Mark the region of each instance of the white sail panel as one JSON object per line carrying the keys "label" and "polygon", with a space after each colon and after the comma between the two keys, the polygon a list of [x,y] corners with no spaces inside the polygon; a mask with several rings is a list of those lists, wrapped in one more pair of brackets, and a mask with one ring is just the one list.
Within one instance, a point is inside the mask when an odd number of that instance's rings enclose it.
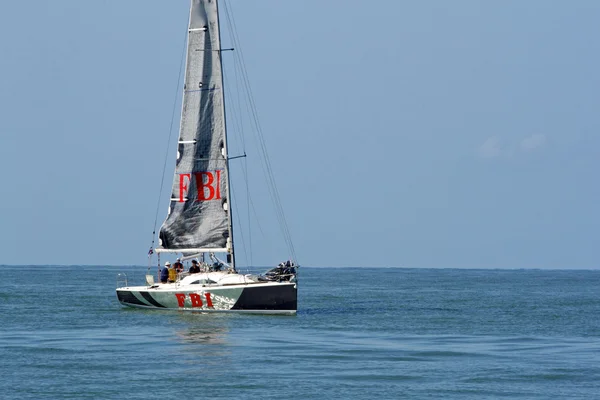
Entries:
{"label": "white sail panel", "polygon": [[228,180],[222,71],[218,17],[216,0],[192,0],[189,25],[186,69],[177,160],[168,215],[160,230],[160,246],[165,249],[188,249],[192,248],[221,249],[228,247],[228,239],[231,234],[229,217]]}

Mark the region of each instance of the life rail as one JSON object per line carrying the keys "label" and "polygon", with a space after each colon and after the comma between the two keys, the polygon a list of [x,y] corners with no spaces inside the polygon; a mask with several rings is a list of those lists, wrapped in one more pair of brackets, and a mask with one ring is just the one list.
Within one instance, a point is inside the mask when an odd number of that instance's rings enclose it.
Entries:
{"label": "life rail", "polygon": [[116,277],[116,286],[117,288],[122,287],[128,287],[128,278],[126,273],[118,273]]}

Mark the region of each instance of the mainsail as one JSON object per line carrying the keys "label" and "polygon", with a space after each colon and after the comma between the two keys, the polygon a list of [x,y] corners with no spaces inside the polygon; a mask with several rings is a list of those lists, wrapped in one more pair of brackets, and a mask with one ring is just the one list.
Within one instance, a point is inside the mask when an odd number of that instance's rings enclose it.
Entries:
{"label": "mainsail", "polygon": [[160,230],[160,246],[156,251],[223,251],[232,252],[232,232],[229,199],[228,167],[220,39],[217,0],[192,0],[190,15],[185,79],[179,140],[176,166],[168,215]]}

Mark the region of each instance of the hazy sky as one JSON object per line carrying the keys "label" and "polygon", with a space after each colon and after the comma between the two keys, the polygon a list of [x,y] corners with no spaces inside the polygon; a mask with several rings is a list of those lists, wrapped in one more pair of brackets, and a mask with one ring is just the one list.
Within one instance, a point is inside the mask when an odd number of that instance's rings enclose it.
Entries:
{"label": "hazy sky", "polygon": [[[241,38],[246,64],[299,261],[310,266],[347,266],[600,268],[600,184],[597,176],[600,169],[600,1],[442,1],[360,0],[229,0]],[[130,0],[122,1],[34,0],[0,2],[0,264],[145,264],[152,232],[173,102],[182,96],[175,92],[189,5],[188,1]],[[247,146],[250,188],[261,227],[252,216],[252,261],[259,266],[277,263],[288,256],[278,231],[250,136]],[[158,224],[165,218],[175,158],[172,148]],[[244,265],[250,256],[236,235],[239,262]],[[247,207],[239,202],[237,211],[244,225]],[[245,185],[234,186],[241,198]],[[236,222],[236,233],[247,232]],[[231,47],[227,36],[222,46]]]}

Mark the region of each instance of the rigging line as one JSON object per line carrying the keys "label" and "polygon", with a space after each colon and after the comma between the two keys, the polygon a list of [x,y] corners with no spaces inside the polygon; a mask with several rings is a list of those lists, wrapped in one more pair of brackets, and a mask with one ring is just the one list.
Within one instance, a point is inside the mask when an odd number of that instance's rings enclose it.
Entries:
{"label": "rigging line", "polygon": [[[247,249],[243,231],[243,229],[239,229],[239,234],[241,238],[242,242],[242,247],[243,247],[246,264],[247,268],[248,266],[248,260]],[[241,228],[241,223],[237,206],[237,202],[235,199],[235,193],[232,185],[231,191],[231,195],[232,199],[231,203],[233,203],[235,208],[235,212],[238,222]]]}
{"label": "rigging line", "polygon": [[[235,115],[236,132],[242,147],[243,153],[246,154],[246,143],[245,139],[243,115],[242,111],[240,90],[242,86],[240,79],[238,58],[234,54],[233,61],[233,73],[235,80],[235,86],[237,90],[235,90],[236,96],[234,97],[231,92],[228,84],[225,89],[231,102],[231,108]],[[252,228],[250,208],[251,204],[248,164],[245,159],[241,166],[246,189],[246,207],[248,243],[248,249],[244,249],[249,253],[250,262],[248,265],[253,265]],[[229,17],[227,26],[230,38],[234,36],[232,28]],[[238,218],[238,223],[242,229],[240,218]],[[224,68],[223,72],[224,78],[227,73]]]}
{"label": "rigging line", "polygon": [[[250,257],[250,265],[253,264],[251,239],[252,237],[252,216],[254,216],[257,225],[263,239],[267,239],[265,233],[260,223],[260,219],[254,205],[249,187],[249,170],[247,160],[244,160],[241,166],[246,186],[246,191],[248,226],[249,247]],[[238,107],[232,106],[232,110],[238,116],[240,116],[239,120],[235,119],[236,127],[241,132],[243,132],[243,124],[241,116],[243,115],[241,105],[240,103],[236,106]],[[244,154],[246,154],[246,147],[243,133],[240,135]],[[229,89],[227,87],[228,98],[232,99],[234,98],[230,93]],[[234,56],[234,62],[235,66],[238,66],[238,60]],[[240,88],[241,84],[238,79],[237,86]],[[237,70],[235,70],[236,79],[238,77]],[[240,101],[238,95],[238,102]],[[237,130],[236,133],[240,134]],[[239,90],[237,92],[239,95]]]}
{"label": "rigging line", "polygon": [[249,203],[251,207],[253,216],[255,217],[258,228],[262,236],[262,238],[266,240],[266,236],[260,224],[260,220],[257,212],[251,197],[249,197]]}
{"label": "rigging line", "polygon": [[[253,265],[252,229],[250,209],[251,205],[251,198],[249,178],[249,174],[248,170],[249,166],[248,161],[244,159],[243,166],[243,170],[246,189],[247,226],[248,232],[250,265]],[[240,111],[240,135],[244,154],[246,154],[246,146],[243,116],[241,112],[242,108],[242,97],[240,94],[241,82],[240,78],[237,58],[234,55],[234,73],[237,90],[236,93],[237,106]],[[232,31],[232,26],[228,24],[230,32]],[[229,36],[233,36],[231,32]]]}
{"label": "rigging line", "polygon": [[[246,144],[244,139],[242,115],[239,97],[239,90],[237,90],[237,103],[232,99],[235,99],[230,90],[229,85],[225,85],[225,92],[227,92],[227,96],[230,100],[230,115],[235,127],[234,131],[236,134],[235,136],[242,145],[242,149],[245,156],[246,152]],[[242,242],[244,249],[244,256],[246,260],[246,266],[252,265],[252,233],[250,227],[250,217],[248,213],[248,246],[243,238],[243,227],[236,201],[234,204],[238,224],[242,238]],[[247,212],[250,212],[250,204],[248,198],[249,194],[248,183],[248,171],[246,162],[243,162],[241,166],[246,187],[246,198]],[[225,79],[228,73],[223,68],[223,78]],[[248,263],[248,255],[250,255],[250,263]],[[234,71],[237,72],[237,71],[234,67]]]}
{"label": "rigging line", "polygon": [[[234,187],[232,184],[230,191],[231,191],[232,203],[235,210],[235,213],[238,226],[240,227],[239,232],[242,242],[246,264],[248,267],[248,246],[246,246],[246,241],[244,235],[244,231],[242,227],[239,210],[237,205],[238,201],[236,200],[234,191]],[[242,114],[236,108],[235,104],[230,100],[230,111],[229,115],[233,122],[234,127],[233,131],[237,133],[236,138],[240,135],[241,127],[240,128],[241,123],[236,117]],[[235,98],[231,95],[229,85],[225,85],[225,91],[229,99]],[[227,73],[223,67],[222,73],[225,80],[227,76]],[[229,160],[239,157],[228,157]],[[230,128],[227,132],[231,132]],[[245,147],[244,152],[245,154]]]}
{"label": "rigging line", "polygon": [[[266,144],[258,116],[256,106],[251,93],[251,89],[248,77],[246,71],[243,67],[243,53],[240,47],[240,62],[242,66],[241,70],[248,95],[248,101],[251,109],[250,111],[253,117],[256,131],[261,147],[260,149],[264,156],[263,165],[269,188],[275,208],[276,214],[279,221],[283,236],[288,246],[288,248],[295,258],[295,253],[291,239],[291,237],[283,209],[278,189],[274,177],[273,170],[271,166],[266,147]],[[236,36],[236,40],[240,40]]]}
{"label": "rigging line", "polygon": [[244,81],[248,95],[248,103],[255,127],[258,140],[260,146],[259,150],[263,155],[262,161],[266,179],[267,179],[268,187],[273,202],[275,207],[276,215],[280,224],[284,238],[291,252],[293,252],[293,245],[287,224],[285,218],[285,216],[277,188],[269,158],[265,140],[262,134],[262,130],[258,116],[256,106],[252,97],[250,84],[246,72],[242,66],[242,72],[244,75]]}
{"label": "rigging line", "polygon": [[165,154],[161,181],[156,210],[152,236],[152,241],[151,248],[154,247],[157,223],[161,197],[164,185],[165,176],[170,146],[173,130],[173,123],[175,118],[177,102],[177,96],[181,82],[182,72],[186,51],[187,44],[187,40],[188,32],[186,27],[183,44],[182,53],[179,69],[177,84],[175,93],[171,119],[169,127],[169,132],[167,144]]}
{"label": "rigging line", "polygon": [[248,228],[249,246],[249,252],[250,264],[253,264],[252,241],[252,234],[250,222],[251,218],[250,217],[250,196],[248,176],[248,169],[246,160],[244,160],[244,164],[246,164],[244,169],[246,189],[246,199],[247,211]]}
{"label": "rigging line", "polygon": [[[241,119],[241,111],[236,106],[235,102],[233,100],[229,100],[228,103],[230,107],[228,109],[232,111],[229,114],[229,119],[232,121],[235,128],[233,131],[236,133],[235,138],[239,140],[242,144],[242,153],[246,154],[244,142],[243,137],[241,133],[243,131]],[[225,90],[228,99],[232,99],[234,98],[228,85],[226,85]],[[223,68],[223,78],[226,79],[227,77],[227,72]],[[228,133],[232,131],[233,130],[229,129]],[[231,157],[228,159],[232,159]],[[228,135],[231,136],[231,134]]]}
{"label": "rigging line", "polygon": [[[281,227],[282,223],[280,214],[278,213],[278,209],[273,191],[272,190],[272,184],[268,178],[267,168],[264,164],[263,156],[260,160],[264,175],[267,186],[270,196],[272,202],[275,210],[275,215]],[[260,220],[250,193],[248,193],[248,206],[252,208],[252,213],[249,212],[249,219],[252,214],[255,217],[257,225],[261,234],[263,239],[266,239],[266,236],[260,223]],[[244,173],[248,176],[248,168],[246,163],[242,163],[242,168],[244,168]],[[252,115],[252,109],[251,111],[249,103],[250,102],[246,101],[247,112]],[[256,149],[259,154],[263,154],[263,150],[259,148],[256,142],[254,144],[257,148]],[[240,68],[239,64],[239,60],[235,57],[236,66]],[[246,182],[248,185],[248,180]]]}
{"label": "rigging line", "polygon": [[[273,172],[269,159],[265,141],[257,114],[256,105],[252,97],[249,81],[246,71],[242,66],[241,70],[248,95],[248,101],[250,109],[250,113],[252,114],[257,135],[261,147],[260,149],[263,154],[263,168],[267,181],[270,194],[275,207],[276,216],[279,221],[283,237],[293,258],[296,259],[293,244],[285,216],[277,187],[275,183]],[[243,57],[243,53],[240,48],[240,64],[244,64]],[[236,33],[233,40],[239,40]],[[232,23],[235,30],[235,22]]]}
{"label": "rigging line", "polygon": [[250,99],[250,105],[252,109],[253,118],[259,140],[260,149],[264,156],[263,164],[266,171],[266,177],[269,184],[269,189],[275,206],[276,214],[280,223],[280,228],[282,229],[282,233],[290,251],[295,259],[295,254],[291,237],[283,209],[277,185],[274,176],[273,169],[270,162],[266,146],[266,142],[264,138],[258,117],[255,103],[251,97],[251,90],[246,76],[246,84]]}
{"label": "rigging line", "polygon": [[229,10],[226,1],[225,4],[226,15],[233,30],[232,39],[235,45],[239,50],[239,59],[242,66],[241,70],[244,83],[247,93],[248,100],[253,118],[258,139],[261,146],[261,150],[263,154],[263,169],[267,178],[268,186],[271,198],[275,206],[276,213],[284,239],[293,258],[297,261],[296,255],[288,225],[284,214],[280,196],[274,177],[273,171],[268,156],[265,139],[258,118],[256,106],[252,96],[252,92],[246,70],[243,56],[243,52],[241,48],[235,24],[235,20],[232,11],[230,16]]}
{"label": "rigging line", "polygon": [[[235,67],[236,63],[236,59],[234,55],[234,66],[233,70],[235,78],[236,88],[239,89],[235,91],[237,95],[234,97],[229,89],[230,85],[226,85],[225,89],[227,92],[229,101],[231,105],[231,108],[235,108],[237,106],[238,113],[235,114],[236,118],[235,121],[239,130],[238,135],[242,144],[242,147],[245,153],[246,148],[243,126],[243,118],[241,105],[240,101],[239,78]],[[233,35],[231,30],[231,26],[228,22],[227,26],[229,33],[230,39]],[[227,72],[223,67],[223,73],[224,79]],[[233,100],[235,99],[237,103]]]}
{"label": "rigging line", "polygon": [[[235,118],[232,118],[235,125],[236,138],[239,138],[244,155],[246,155],[246,148],[243,125],[243,118],[240,95],[239,94],[240,81],[237,66],[237,58],[234,57],[234,74],[237,88],[236,92],[237,96],[235,98],[232,94],[228,84],[225,89],[230,100],[230,109]],[[247,265],[251,265],[253,264],[252,249],[252,236],[250,210],[250,197],[248,171],[248,165],[245,159],[241,166],[246,189],[247,222],[248,248],[244,248]],[[238,222],[240,229],[244,229],[242,224],[238,214]],[[228,74],[224,68],[223,73],[224,79]],[[228,23],[230,36],[232,36],[231,27]],[[248,254],[251,262],[248,264]],[[233,99],[237,99],[237,103],[233,100]],[[237,205],[236,206],[236,212],[238,212]]]}
{"label": "rigging line", "polygon": [[[244,152],[246,149],[246,144],[245,140],[243,118],[241,101],[242,97],[240,94],[241,90],[241,85],[237,58],[234,54],[233,60],[234,62],[234,66],[233,70],[235,79],[236,88],[239,90],[236,90],[236,95],[237,107],[240,111],[239,115],[240,129],[240,134],[242,145]],[[230,37],[233,37],[233,34],[231,24],[227,24],[230,32]]]}
{"label": "rigging line", "polygon": [[[253,249],[252,242],[253,220],[252,216],[254,215],[258,228],[263,238],[267,238],[260,224],[260,220],[253,203],[250,189],[249,174],[249,164],[246,159],[241,165],[246,188],[246,201],[248,244],[248,249],[250,260],[250,265],[253,265]],[[232,106],[237,106],[238,117],[235,121],[239,130],[238,135],[241,140],[242,148],[245,155],[246,153],[246,144],[244,128],[244,115],[242,105],[242,98],[241,93],[242,85],[240,76],[241,66],[237,54],[234,53],[233,64],[233,71],[235,79],[236,91],[236,97],[230,95],[229,98],[232,99]],[[228,22],[227,26],[231,40],[235,41],[235,34],[233,25],[229,13],[227,1],[224,1],[224,4]],[[234,98],[237,102],[237,105],[233,100]]]}
{"label": "rigging line", "polygon": [[[270,198],[273,203],[275,215],[281,227],[281,217],[278,211],[277,205],[274,199],[274,194],[272,188],[269,181],[267,177],[268,175],[266,168],[264,164],[264,154],[262,159],[260,157],[261,167],[262,167],[268,191],[270,195]],[[265,234],[260,224],[260,219],[257,212],[251,195],[248,196],[249,204],[251,207],[260,231],[265,239]],[[256,147],[259,154],[262,154],[261,148]],[[248,175],[248,169],[246,165],[243,166],[247,168],[243,171]],[[251,112],[247,103],[248,108],[248,112],[251,113]],[[255,142],[254,145],[258,146]]]}

